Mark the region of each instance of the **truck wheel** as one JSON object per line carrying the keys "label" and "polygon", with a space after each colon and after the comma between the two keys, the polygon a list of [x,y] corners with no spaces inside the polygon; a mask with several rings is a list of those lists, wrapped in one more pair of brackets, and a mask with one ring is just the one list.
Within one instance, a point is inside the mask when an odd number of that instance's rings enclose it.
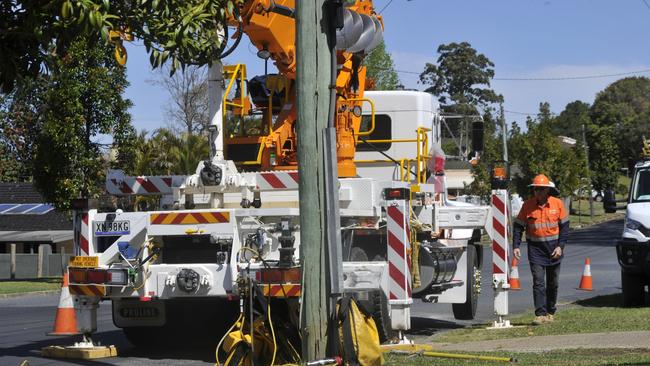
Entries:
{"label": "truck wheel", "polygon": [[466,302],[464,303],[452,304],[453,313],[455,318],[461,320],[471,320],[475,318],[478,299],[480,292],[480,269],[478,265],[478,260],[476,252],[476,247],[473,245],[467,245],[467,264],[466,295]]}
{"label": "truck wheel", "polygon": [[623,299],[623,306],[627,307],[634,306],[641,306],[645,305],[645,284],[642,277],[635,275],[626,273],[621,270],[621,276]]}

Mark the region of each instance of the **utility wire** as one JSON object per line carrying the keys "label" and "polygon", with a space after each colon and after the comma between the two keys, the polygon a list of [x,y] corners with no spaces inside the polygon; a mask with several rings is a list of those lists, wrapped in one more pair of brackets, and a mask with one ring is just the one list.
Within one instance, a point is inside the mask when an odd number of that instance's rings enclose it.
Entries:
{"label": "utility wire", "polygon": [[647,0],[643,0],[643,4],[644,3],[646,7],[650,9],[650,5],[648,4]]}
{"label": "utility wire", "polygon": [[387,4],[377,13],[380,14],[393,2],[393,1],[394,0],[389,0]]}
{"label": "utility wire", "polygon": [[641,70],[627,72],[608,74],[602,74],[579,76],[556,77],[540,78],[493,78],[493,80],[504,81],[551,81],[570,80],[574,80],[591,79],[613,77],[629,75],[637,74],[650,73],[650,69],[645,69]]}
{"label": "utility wire", "polygon": [[[523,115],[528,116],[536,116],[540,113],[534,113],[520,112],[516,111],[504,110],[504,112],[511,114]],[[552,112],[551,114],[553,114]]]}
{"label": "utility wire", "polygon": [[[638,74],[650,73],[650,69],[643,69],[641,70],[620,73],[606,74],[601,74],[578,76],[555,77],[541,78],[526,77],[520,78],[494,78],[491,80],[498,81],[550,81],[573,80],[591,79],[613,77]],[[405,70],[397,70],[396,68],[395,72],[399,73],[419,75],[422,73],[420,72],[411,71]]]}

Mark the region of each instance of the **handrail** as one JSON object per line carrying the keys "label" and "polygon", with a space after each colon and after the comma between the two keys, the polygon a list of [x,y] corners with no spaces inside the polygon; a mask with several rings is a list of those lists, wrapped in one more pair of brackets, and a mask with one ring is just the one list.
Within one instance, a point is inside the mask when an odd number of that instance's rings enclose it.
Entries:
{"label": "handrail", "polygon": [[[403,158],[399,160],[400,172],[400,181],[406,182],[411,181],[411,176],[413,173],[416,177],[415,181],[418,185],[426,182],[426,164],[427,160],[433,158],[429,153],[429,138],[427,133],[431,131],[431,128],[421,127],[416,128],[416,138],[412,139],[390,139],[362,140],[369,143],[416,143],[416,156],[414,159],[408,158]],[[369,160],[354,160],[355,163],[395,163],[395,160],[385,159],[373,159]],[[416,170],[415,173],[411,172],[411,167],[415,166]]]}
{"label": "handrail", "polygon": [[357,133],[357,136],[367,136],[373,133],[375,129],[375,108],[374,103],[371,99],[367,98],[351,98],[346,100],[349,102],[359,101],[364,102],[364,101],[369,103],[371,107],[371,127],[368,131],[360,132]]}
{"label": "handrail", "polygon": [[[245,64],[238,64],[234,65],[224,65],[224,75],[231,75],[223,96],[223,116],[225,121],[227,110],[226,106],[230,105],[231,106],[240,107],[242,116],[244,112],[246,94],[244,89],[245,85],[246,73],[246,68]],[[228,101],[227,98],[235,82],[238,78],[239,74],[240,90],[240,98],[239,96],[240,103],[236,103],[233,101]]]}
{"label": "handrail", "polygon": [[266,136],[263,136],[260,141],[260,146],[258,151],[257,160],[253,161],[247,161],[239,162],[239,164],[246,165],[261,165],[263,152],[264,150],[264,143],[266,139]]}

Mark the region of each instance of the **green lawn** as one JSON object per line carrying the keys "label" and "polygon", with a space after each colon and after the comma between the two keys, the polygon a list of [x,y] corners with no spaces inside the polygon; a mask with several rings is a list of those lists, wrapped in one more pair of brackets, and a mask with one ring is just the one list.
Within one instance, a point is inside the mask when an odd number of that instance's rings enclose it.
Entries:
{"label": "green lawn", "polygon": [[460,342],[537,336],[585,333],[650,330],[650,307],[636,308],[623,308],[619,307],[622,302],[620,293],[613,295],[601,296],[577,302],[560,308],[556,316],[556,322],[539,326],[530,325],[533,318],[533,314],[510,318],[512,324],[519,327],[496,331],[483,329],[486,326],[454,330],[442,333],[433,338],[433,342],[443,342],[456,343]]}
{"label": "green lawn", "polygon": [[[504,352],[474,353],[482,355],[501,357],[514,357],[519,365],[537,365],[541,366],[554,365],[579,366],[588,365],[650,365],[650,349],[604,349],[582,349],[535,353],[512,353]],[[464,365],[504,365],[509,363],[505,362],[449,359],[445,358],[420,356],[409,356],[385,354],[386,365],[412,366],[429,365],[451,366]]]}
{"label": "green lawn", "polygon": [[0,281],[0,295],[9,294],[33,292],[51,290],[57,290],[61,288],[61,280],[60,276],[55,278],[49,278],[26,280],[4,280]]}
{"label": "green lawn", "polygon": [[[650,307],[638,308],[620,308],[622,300],[620,293],[612,295],[599,296],[560,307],[554,323],[537,326],[530,325],[533,315],[527,315],[510,318],[515,328],[497,331],[484,329],[486,325],[478,327],[453,330],[438,334],[432,340],[434,347],[436,342],[455,343],[486,340],[517,338],[521,339],[534,336],[626,331],[650,331]],[[578,365],[650,365],[650,349],[617,349],[599,348],[597,349],[579,349],[542,352],[514,352],[506,351],[484,352],[468,352],[452,351],[451,354],[468,354],[517,359],[517,364],[526,365]],[[385,354],[386,365],[412,366],[427,365],[453,366],[458,365],[492,365],[504,364],[508,362],[453,359],[420,355],[409,356],[392,354]]]}
{"label": "green lawn", "polygon": [[593,202],[594,212],[593,219],[590,212],[589,202],[588,199],[573,199],[572,204],[573,214],[570,215],[571,228],[579,228],[624,217],[624,211],[618,211],[615,213],[604,213],[603,202]]}

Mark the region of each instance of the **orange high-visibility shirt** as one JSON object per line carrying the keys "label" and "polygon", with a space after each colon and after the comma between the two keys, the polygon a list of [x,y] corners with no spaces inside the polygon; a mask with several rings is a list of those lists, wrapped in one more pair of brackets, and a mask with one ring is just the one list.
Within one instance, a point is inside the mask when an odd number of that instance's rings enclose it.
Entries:
{"label": "orange high-visibility shirt", "polygon": [[569,217],[568,213],[561,200],[551,195],[544,206],[539,206],[535,198],[525,201],[515,221],[517,223],[526,228],[526,235],[527,241],[545,242],[556,241],[559,239],[560,229],[560,225],[568,221]]}

